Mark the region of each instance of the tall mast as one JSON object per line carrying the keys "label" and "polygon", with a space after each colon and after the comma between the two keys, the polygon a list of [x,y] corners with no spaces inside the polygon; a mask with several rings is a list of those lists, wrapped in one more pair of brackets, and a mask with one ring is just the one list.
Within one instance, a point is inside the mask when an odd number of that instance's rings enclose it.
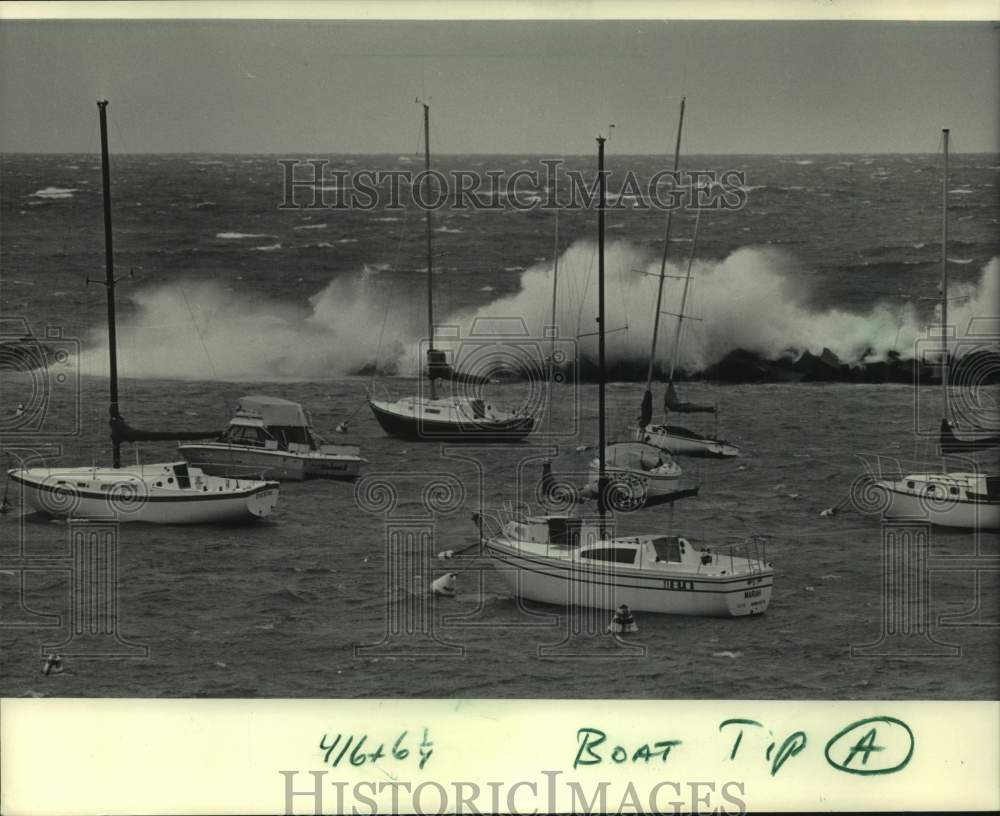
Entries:
{"label": "tall mast", "polygon": [[950,130],[946,128],[942,130],[944,163],[942,194],[942,237],[941,260],[942,320],[942,336],[944,347],[944,360],[942,372],[943,402],[944,419],[948,421],[950,412],[949,399],[949,378],[950,356],[948,340],[948,272],[947,255],[948,233],[949,137]]}
{"label": "tall mast", "polygon": [[605,537],[606,519],[606,487],[607,489],[605,438],[605,383],[606,379],[605,364],[605,221],[606,183],[604,169],[604,157],[605,137],[597,137],[598,149],[598,320],[598,363],[599,375],[598,382],[599,438],[598,507],[600,523],[599,531],[601,540]]}
{"label": "tall mast", "polygon": [[[429,375],[431,392],[431,398],[436,399],[435,379],[433,375],[434,329],[433,304],[433,269],[432,260],[433,256],[432,217],[432,210],[428,207],[425,212],[426,230],[427,284],[428,332],[429,343],[428,352]],[[429,104],[421,103],[423,107],[425,154],[425,175],[430,185],[429,112]]]}
{"label": "tall mast", "polygon": [[675,329],[668,380],[668,385],[672,384],[679,356],[682,327],[688,296],[692,265],[696,249],[701,210],[697,209],[694,233],[688,258],[680,308]]}
{"label": "tall mast", "polygon": [[557,312],[558,273],[559,257],[559,210],[557,209],[555,215],[555,231],[553,257],[553,274],[552,297],[550,329],[551,333],[549,355],[548,378],[548,403],[547,433],[550,440],[551,438],[552,410],[552,390],[555,366],[554,356],[555,352]]}
{"label": "tall mast", "polygon": [[[663,251],[661,259],[652,337],[645,393],[643,398],[642,413],[639,425],[645,427],[652,418],[652,394],[651,387],[656,353],[666,266],[668,255],[673,212],[671,208],[667,215]],[[686,99],[682,97],[675,146],[673,165],[675,175],[679,167],[679,156]]]}
{"label": "tall mast", "polygon": [[[107,127],[107,100],[97,101],[99,111],[102,169],[103,208],[105,243],[106,289],[107,307],[109,359],[110,376],[109,383],[110,397],[109,412],[111,422],[120,419],[117,372],[116,328],[115,301],[115,284],[111,211],[109,157]],[[120,442],[116,441],[113,434],[113,468],[120,468]]]}

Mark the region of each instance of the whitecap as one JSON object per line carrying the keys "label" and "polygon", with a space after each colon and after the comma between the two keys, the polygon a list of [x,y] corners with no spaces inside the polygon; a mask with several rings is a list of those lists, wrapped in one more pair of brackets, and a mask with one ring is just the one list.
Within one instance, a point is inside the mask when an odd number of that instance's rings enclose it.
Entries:
{"label": "whitecap", "polygon": [[293,230],[309,230],[326,229],[329,225],[326,223],[319,223],[315,224],[306,224],[294,227]]}
{"label": "whitecap", "polygon": [[274,251],[279,250],[283,247],[281,243],[276,243],[271,245],[254,247],[254,249],[258,251]]}
{"label": "whitecap", "polygon": [[223,232],[216,234],[215,237],[219,239],[232,240],[268,237],[273,237],[267,234],[246,233],[236,232]]}
{"label": "whitecap", "polygon": [[28,196],[43,199],[68,199],[73,197],[73,193],[79,190],[76,188],[63,188],[50,186],[36,191]]}

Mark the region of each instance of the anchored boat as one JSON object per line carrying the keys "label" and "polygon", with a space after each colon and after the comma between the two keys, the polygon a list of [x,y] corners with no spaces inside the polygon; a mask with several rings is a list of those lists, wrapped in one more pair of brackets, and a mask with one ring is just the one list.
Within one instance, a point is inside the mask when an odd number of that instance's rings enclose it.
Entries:
{"label": "anchored boat", "polygon": [[125,442],[164,440],[201,439],[215,435],[218,431],[146,431],[130,427],[121,415],[119,406],[115,309],[115,278],[113,254],[106,101],[98,101],[101,143],[107,307],[108,317],[109,355],[110,422],[113,451],[112,467],[33,467],[8,470],[9,478],[20,485],[24,502],[34,510],[51,516],[165,524],[229,523],[267,517],[278,500],[278,483],[269,481],[222,478],[210,475],[186,462],[121,466],[121,445]]}
{"label": "anchored boat", "polygon": [[605,340],[604,297],[605,262],[604,241],[605,202],[604,139],[598,137],[598,387],[599,445],[596,488],[597,519],[561,514],[532,514],[508,507],[494,513],[477,513],[474,517],[478,525],[482,543],[505,584],[515,596],[535,602],[616,610],[623,603],[635,611],[683,615],[740,616],[763,613],[769,604],[773,583],[773,566],[767,561],[762,540],[755,537],[739,545],[700,549],[684,538],[665,531],[629,536],[610,535],[606,516],[609,497],[616,485],[609,475],[605,442]]}
{"label": "anchored boat", "polygon": [[314,430],[308,413],[299,403],[270,396],[251,395],[240,398],[236,413],[223,433],[214,441],[179,446],[180,453],[189,462],[210,474],[234,477],[255,477],[282,480],[302,480],[314,478],[353,479],[359,475],[360,468],[366,461],[360,454],[360,447],[355,445],[327,444]]}
{"label": "anchored boat", "polygon": [[[686,312],[694,255],[696,250],[700,210],[698,211],[685,274],[679,312],[673,315],[676,319],[667,386],[664,399],[664,422],[652,425],[652,384],[657,348],[664,285],[667,277],[666,268],[670,245],[673,211],[667,213],[663,252],[661,258],[646,387],[641,406],[641,414],[637,426],[630,428],[636,441],[648,443],[672,454],[699,457],[728,458],[741,455],[739,448],[725,441],[710,437],[669,422],[671,413],[713,413],[717,423],[718,413],[715,406],[701,405],[679,400],[674,383],[682,340],[684,319],[690,317]],[[673,168],[675,175],[678,171],[685,102],[682,98],[674,155]]]}
{"label": "anchored boat", "polygon": [[595,523],[579,518],[563,516],[514,516],[500,523],[495,516],[480,521],[484,534],[484,544],[506,586],[514,595],[537,602],[566,606],[582,606],[612,610],[625,603],[631,610],[665,614],[735,617],[759,614],[767,609],[773,585],[773,572],[762,541],[753,540],[737,545],[701,550],[681,536],[658,534],[608,538]]}
{"label": "anchored boat", "polygon": [[[991,476],[976,471],[917,473],[908,474],[898,473],[889,478],[883,478],[881,465],[871,485],[884,494],[883,517],[887,519],[927,519],[933,524],[943,527],[1000,530],[1000,476]],[[960,439],[955,433],[951,421],[949,370],[951,365],[951,352],[948,347],[949,274],[947,253],[948,237],[948,187],[949,129],[943,129],[942,235],[941,244],[941,317],[943,350],[942,365],[943,416],[939,436],[939,447],[942,458],[952,454],[971,454],[1000,446],[999,436]]]}
{"label": "anchored boat", "polygon": [[[455,396],[438,398],[435,381],[442,379],[480,387],[488,382],[487,378],[453,370],[443,349],[434,348],[433,281],[433,242],[432,211],[428,207],[425,211],[427,259],[427,302],[428,324],[427,374],[431,398],[421,396],[390,400],[369,399],[369,405],[380,426],[391,436],[413,441],[469,442],[484,443],[517,441],[528,435],[534,426],[534,418],[526,413],[494,407],[479,396]],[[430,173],[429,122],[429,106],[423,103],[425,159],[425,172]]]}

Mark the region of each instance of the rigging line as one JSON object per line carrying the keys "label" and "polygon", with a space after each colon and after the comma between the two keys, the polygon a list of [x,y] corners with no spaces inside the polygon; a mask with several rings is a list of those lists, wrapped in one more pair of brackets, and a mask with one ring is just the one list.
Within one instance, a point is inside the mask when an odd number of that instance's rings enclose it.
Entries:
{"label": "rigging line", "polygon": [[582,292],[580,298],[575,336],[581,337],[580,327],[582,322],[582,313],[586,303],[586,298],[591,278],[593,273],[596,260],[597,250],[597,244],[592,245],[592,251]]}
{"label": "rigging line", "polygon": [[[368,385],[369,396],[373,394],[374,381],[378,371],[385,331],[396,287],[391,285],[387,299],[376,350],[375,359]],[[395,253],[392,257],[391,269],[395,271],[402,254],[402,248],[406,233],[407,220],[409,216],[409,208],[404,206]],[[423,131],[418,128],[417,145],[413,152],[418,154],[420,147],[420,135]]]}
{"label": "rigging line", "polygon": [[[216,382],[220,382],[220,378],[213,360],[204,339],[203,333],[199,326],[187,296],[184,286],[178,281],[178,288],[181,294],[191,319],[191,323],[198,337],[210,366],[214,378]],[[223,388],[223,394],[224,406],[228,412],[229,406],[229,402],[226,398],[225,393],[228,389]]]}
{"label": "rigging line", "polygon": [[[368,385],[369,394],[372,394],[375,378],[378,372],[379,362],[386,328],[396,288],[395,286],[390,286],[379,334],[374,363]],[[403,242],[405,238],[407,221],[409,211],[406,207],[403,214],[395,252],[393,256],[392,268],[395,269],[401,256]]]}
{"label": "rigging line", "polygon": [[702,211],[699,207],[696,211],[694,229],[690,251],[687,262],[684,287],[681,302],[680,310],[677,316],[677,325],[675,331],[674,344],[671,355],[671,360],[668,378],[669,383],[673,383],[676,367],[678,363],[684,325],[684,318],[687,302],[693,261],[697,246],[700,217]]}

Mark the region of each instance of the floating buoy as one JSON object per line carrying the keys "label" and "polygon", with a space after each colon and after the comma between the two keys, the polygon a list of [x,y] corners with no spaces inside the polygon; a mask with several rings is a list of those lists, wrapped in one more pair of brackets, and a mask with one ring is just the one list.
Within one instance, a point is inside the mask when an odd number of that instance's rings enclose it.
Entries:
{"label": "floating buoy", "polygon": [[617,609],[611,621],[608,626],[607,631],[613,634],[623,634],[629,632],[638,632],[638,627],[632,614],[627,605],[621,604]]}
{"label": "floating buoy", "polygon": [[24,414],[25,410],[24,402],[19,402],[16,408],[15,413],[15,417],[19,417]]}
{"label": "floating buoy", "polygon": [[431,590],[435,594],[451,597],[455,595],[455,586],[457,575],[456,573],[448,573],[432,581]]}
{"label": "floating buoy", "polygon": [[48,676],[51,674],[57,674],[63,672],[62,660],[61,656],[56,654],[50,654],[44,661],[42,669],[42,674]]}

